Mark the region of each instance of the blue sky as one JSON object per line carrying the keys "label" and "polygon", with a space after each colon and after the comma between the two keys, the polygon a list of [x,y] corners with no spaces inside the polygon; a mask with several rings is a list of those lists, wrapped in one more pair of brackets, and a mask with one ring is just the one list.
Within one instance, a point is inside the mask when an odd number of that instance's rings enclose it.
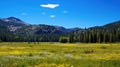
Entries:
{"label": "blue sky", "polygon": [[0,18],[4,18],[12,16],[15,17],[19,18],[23,20],[28,23],[33,24],[45,24],[52,25],[63,26],[67,28],[78,27],[82,28],[96,26],[100,26],[112,22],[120,20],[120,0],[0,0]]}

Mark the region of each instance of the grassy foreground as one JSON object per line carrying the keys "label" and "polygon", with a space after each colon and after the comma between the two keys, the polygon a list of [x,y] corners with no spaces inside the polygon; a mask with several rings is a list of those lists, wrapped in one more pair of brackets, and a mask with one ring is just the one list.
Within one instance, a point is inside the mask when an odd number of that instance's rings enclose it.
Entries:
{"label": "grassy foreground", "polygon": [[70,44],[52,43],[25,43],[21,42],[15,43],[11,43],[7,42],[9,43],[0,43],[0,67],[120,67],[120,43],[110,44],[81,44],[83,43]]}

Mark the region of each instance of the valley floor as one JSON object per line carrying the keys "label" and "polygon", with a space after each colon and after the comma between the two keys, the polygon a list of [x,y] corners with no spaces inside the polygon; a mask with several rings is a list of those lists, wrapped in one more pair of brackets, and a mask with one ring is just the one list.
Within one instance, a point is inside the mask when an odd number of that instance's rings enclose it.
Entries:
{"label": "valley floor", "polygon": [[106,44],[87,44],[79,43],[71,44],[53,43],[40,43],[36,42],[32,43],[22,42],[4,42],[0,43],[0,67],[120,67],[120,43]]}

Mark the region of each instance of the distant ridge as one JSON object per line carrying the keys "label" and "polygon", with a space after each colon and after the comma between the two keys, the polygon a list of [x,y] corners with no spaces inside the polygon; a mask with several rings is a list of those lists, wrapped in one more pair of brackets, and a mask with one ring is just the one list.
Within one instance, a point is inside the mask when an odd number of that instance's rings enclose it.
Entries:
{"label": "distant ridge", "polygon": [[23,25],[29,25],[29,24],[17,18],[13,17],[9,17],[7,18],[1,18],[1,20],[9,24],[17,26],[16,25],[20,26]]}
{"label": "distant ridge", "polygon": [[[51,41],[49,42],[53,41],[58,42],[60,37],[68,37],[72,32],[76,37],[73,38],[81,37],[80,35],[82,32],[82,35],[86,36],[83,34],[87,33],[89,36],[89,32],[90,34],[91,32],[96,30],[96,32],[98,31],[102,33],[102,32],[106,32],[107,30],[107,33],[113,31],[114,29],[118,31],[120,30],[120,21],[118,21],[111,23],[101,26],[89,27],[91,28],[84,29],[76,27],[77,28],[67,28],[60,26],[56,26],[50,25],[40,24],[36,25],[28,24],[22,20],[14,17],[10,17],[6,18],[1,18],[0,21],[0,30],[1,34],[0,35],[0,39],[4,41],[29,41],[29,40],[32,41],[44,41],[42,42],[46,41],[45,42]],[[5,37],[7,39],[5,40],[4,39]],[[97,35],[95,32],[94,33]],[[2,37],[3,39],[1,39]],[[19,39],[16,39],[17,38]]]}

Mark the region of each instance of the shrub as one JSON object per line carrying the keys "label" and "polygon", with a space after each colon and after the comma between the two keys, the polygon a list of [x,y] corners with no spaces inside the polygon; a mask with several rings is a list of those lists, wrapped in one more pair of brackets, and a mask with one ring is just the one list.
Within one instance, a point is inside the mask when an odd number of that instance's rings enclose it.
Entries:
{"label": "shrub", "polygon": [[84,53],[88,54],[93,53],[94,53],[94,50],[84,50]]}
{"label": "shrub", "polygon": [[31,53],[29,53],[28,56],[31,57],[34,55]]}
{"label": "shrub", "polygon": [[69,42],[69,38],[67,37],[60,37],[59,42],[64,43],[68,43]]}
{"label": "shrub", "polygon": [[0,41],[1,42],[2,42],[1,38]]}
{"label": "shrub", "polygon": [[103,46],[102,45],[101,49],[107,49],[107,47]]}

